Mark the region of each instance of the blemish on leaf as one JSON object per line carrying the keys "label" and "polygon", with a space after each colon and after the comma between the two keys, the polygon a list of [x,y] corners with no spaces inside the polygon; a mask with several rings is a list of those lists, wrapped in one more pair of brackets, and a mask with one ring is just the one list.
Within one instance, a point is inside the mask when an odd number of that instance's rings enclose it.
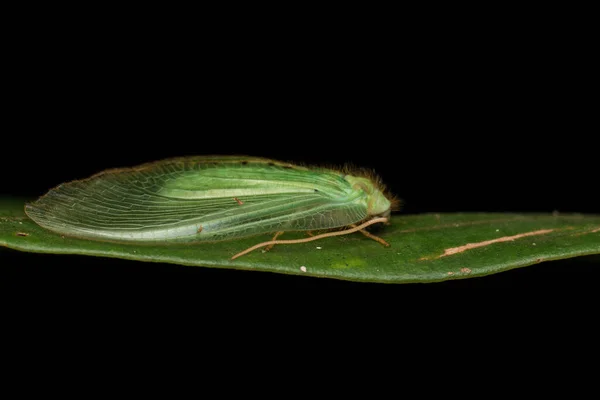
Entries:
{"label": "blemish on leaf", "polygon": [[202,232],[203,228],[201,225],[200,225],[197,231],[197,233],[198,233]]}
{"label": "blemish on leaf", "polygon": [[307,272],[307,268],[305,266],[301,266],[300,269],[302,272]]}
{"label": "blemish on leaf", "polygon": [[20,237],[24,237],[29,236],[29,233],[21,232],[16,232],[15,235]]}
{"label": "blemish on leaf", "polygon": [[463,252],[472,249],[486,246],[497,243],[511,241],[524,237],[545,234],[550,233],[554,231],[554,229],[544,229],[546,230],[541,230],[519,234],[511,236],[507,236],[491,240],[484,241],[476,243],[471,243],[461,246],[445,249],[444,253],[436,258],[438,258],[447,256]]}
{"label": "blemish on leaf", "polygon": [[600,232],[600,227],[587,231],[586,231],[581,232],[571,235],[576,237],[578,236],[585,235],[587,234]]}
{"label": "blemish on leaf", "polygon": [[461,273],[470,274],[472,272],[471,269],[464,267],[465,268],[461,268],[460,271]]}
{"label": "blemish on leaf", "polygon": [[234,197],[234,199],[239,205],[243,205],[244,204],[241,200],[236,197]]}
{"label": "blemish on leaf", "polygon": [[446,273],[448,274],[446,275],[452,275],[455,273],[451,271],[450,271]]}

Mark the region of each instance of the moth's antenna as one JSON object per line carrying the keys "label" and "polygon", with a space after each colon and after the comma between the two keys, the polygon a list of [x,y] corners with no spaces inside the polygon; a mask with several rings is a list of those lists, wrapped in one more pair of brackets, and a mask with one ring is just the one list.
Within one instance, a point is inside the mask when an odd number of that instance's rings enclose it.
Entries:
{"label": "moth's antenna", "polygon": [[362,224],[346,230],[326,233],[302,239],[282,240],[273,240],[257,244],[235,255],[231,258],[232,260],[249,253],[257,249],[265,246],[283,244],[297,244],[304,243],[328,237],[345,235],[360,231],[369,226],[376,223],[387,223],[389,218],[379,217],[370,220]]}

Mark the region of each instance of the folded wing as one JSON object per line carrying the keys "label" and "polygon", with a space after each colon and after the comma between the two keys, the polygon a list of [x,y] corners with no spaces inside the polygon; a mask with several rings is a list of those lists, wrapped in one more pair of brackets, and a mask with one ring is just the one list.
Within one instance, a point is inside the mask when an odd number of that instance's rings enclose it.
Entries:
{"label": "folded wing", "polygon": [[329,229],[347,225],[363,220],[367,215],[362,194],[353,190],[338,172],[329,170],[314,170],[264,159],[231,157],[197,157],[170,160],[140,166],[136,168],[106,171],[87,179],[59,185],[38,200],[26,206],[27,215],[41,226],[65,235],[111,240],[138,241],[188,241],[223,240],[276,231]]}

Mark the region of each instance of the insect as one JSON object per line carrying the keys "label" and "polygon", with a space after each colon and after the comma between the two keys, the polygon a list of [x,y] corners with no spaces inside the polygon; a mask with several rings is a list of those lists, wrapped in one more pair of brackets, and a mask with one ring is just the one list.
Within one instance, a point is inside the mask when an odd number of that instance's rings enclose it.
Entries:
{"label": "insect", "polygon": [[297,231],[336,230],[319,235],[297,240],[275,240],[259,244],[238,254],[234,258],[260,247],[277,244],[302,242],[359,231],[385,244],[383,240],[366,232],[364,228],[375,223],[387,223],[398,201],[386,193],[383,186],[375,175],[362,171],[357,173],[326,168],[313,168],[261,158],[234,156],[200,156],[170,159],[129,168],[108,170],[88,178],[59,185],[34,202],[26,205],[25,210],[28,216],[42,227],[69,236],[110,241],[176,243],[230,240],[265,233],[276,233],[275,238],[282,232]]}

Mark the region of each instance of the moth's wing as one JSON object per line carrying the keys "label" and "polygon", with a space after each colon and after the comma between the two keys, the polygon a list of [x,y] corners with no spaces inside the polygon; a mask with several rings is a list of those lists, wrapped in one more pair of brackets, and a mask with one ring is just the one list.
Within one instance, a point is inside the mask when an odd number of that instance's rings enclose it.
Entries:
{"label": "moth's wing", "polygon": [[224,158],[192,158],[143,165],[138,168],[107,171],[87,179],[59,185],[35,202],[26,206],[27,215],[42,227],[67,235],[114,240],[166,241],[171,240],[221,240],[280,230],[303,230],[332,228],[346,225],[366,218],[366,208],[348,197],[347,183],[334,173],[315,173],[302,168],[260,159]]}

